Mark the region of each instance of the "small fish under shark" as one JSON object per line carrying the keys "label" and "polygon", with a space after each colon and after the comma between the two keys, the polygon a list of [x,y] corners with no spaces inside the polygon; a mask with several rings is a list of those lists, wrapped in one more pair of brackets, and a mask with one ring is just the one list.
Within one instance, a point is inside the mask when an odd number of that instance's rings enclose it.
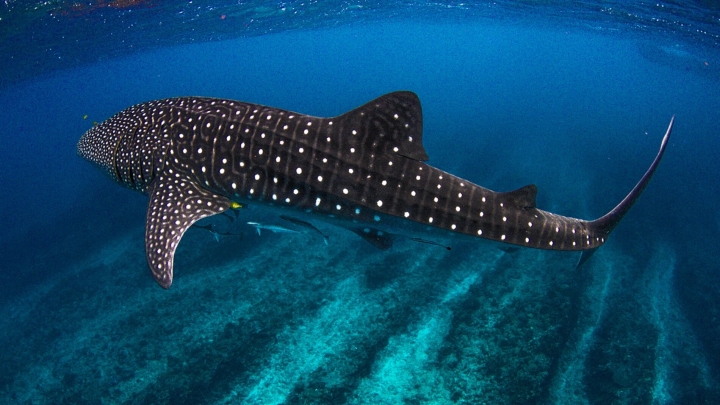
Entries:
{"label": "small fish under shark", "polygon": [[264,224],[256,222],[247,222],[247,225],[254,227],[259,235],[261,235],[261,230],[265,230],[269,231],[273,233],[299,233],[301,232],[287,228],[281,226],[275,225]]}
{"label": "small fish under shark", "polygon": [[420,235],[436,235],[441,232],[486,239],[531,248],[583,252],[580,265],[602,244],[638,198],[654,173],[665,151],[673,125],[673,117],[661,142],[660,150],[648,170],[628,195],[609,213],[593,221],[561,216],[536,208],[537,187],[531,184],[511,192],[494,192],[424,163],[428,158],[422,139],[423,118],[419,99],[413,92],[401,91],[387,94],[337,117],[321,118],[265,106],[230,100],[199,97],[172,98],[143,103],[124,110],[87,131],[77,143],[78,154],[92,162],[121,185],[149,195],[145,235],[146,258],[153,277],[160,286],[169,288],[173,280],[175,251],[185,231],[198,220],[252,203],[257,203],[310,225],[310,221],[318,220],[345,227],[380,249],[390,248],[399,234],[424,243]]}

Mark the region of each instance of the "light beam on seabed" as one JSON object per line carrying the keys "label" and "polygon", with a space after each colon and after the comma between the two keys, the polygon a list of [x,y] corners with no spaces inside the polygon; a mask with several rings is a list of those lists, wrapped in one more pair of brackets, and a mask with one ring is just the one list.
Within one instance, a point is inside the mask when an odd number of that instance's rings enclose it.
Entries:
{"label": "light beam on seabed", "polygon": [[408,401],[420,391],[422,396],[432,403],[451,403],[451,393],[448,389],[441,373],[434,367],[428,366],[437,359],[438,352],[451,327],[453,314],[453,307],[458,301],[462,301],[473,285],[482,282],[482,273],[495,267],[495,262],[487,262],[482,269],[459,269],[453,273],[445,287],[445,291],[440,302],[425,313],[419,322],[411,326],[409,332],[396,335],[389,339],[387,346],[380,354],[371,374],[362,380],[353,398],[348,401],[349,404],[361,404],[371,402],[377,404],[396,404]]}
{"label": "light beam on seabed", "polygon": [[574,342],[569,342],[568,349],[562,355],[558,373],[552,382],[550,394],[553,403],[564,403],[589,404],[584,389],[583,381],[585,374],[585,366],[587,357],[594,344],[597,331],[604,319],[608,299],[615,287],[614,277],[616,262],[609,260],[597,261],[592,268],[593,281],[590,287],[585,293],[584,306],[581,310],[583,314],[578,317],[579,322],[574,331]]}
{"label": "light beam on seabed", "polygon": [[663,243],[655,247],[655,252],[646,272],[649,278],[646,283],[646,301],[651,306],[647,309],[651,321],[657,330],[658,336],[655,348],[655,380],[653,384],[652,397],[653,403],[658,404],[673,403],[673,393],[678,390],[676,369],[683,364],[694,364],[698,369],[702,384],[706,387],[712,387],[712,382],[707,361],[687,320],[682,313],[676,299],[673,284],[676,262],[675,251],[669,246]]}

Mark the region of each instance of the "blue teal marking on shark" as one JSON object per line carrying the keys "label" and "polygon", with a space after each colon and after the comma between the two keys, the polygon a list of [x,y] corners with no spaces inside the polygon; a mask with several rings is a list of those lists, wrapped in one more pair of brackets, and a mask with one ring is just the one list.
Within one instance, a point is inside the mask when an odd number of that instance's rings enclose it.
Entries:
{"label": "blue teal marking on shark", "polygon": [[413,92],[393,92],[334,118],[320,118],[260,105],[229,100],[195,97],[157,100],[130,107],[87,131],[78,142],[78,154],[94,163],[122,186],[149,194],[145,239],[147,260],[153,276],[162,287],[169,288],[173,279],[173,259],[176,248],[186,230],[196,221],[252,201],[303,217],[303,221],[318,219],[345,226],[379,248],[386,249],[392,245],[398,226],[404,233],[424,232],[429,228],[532,248],[586,252],[581,261],[601,245],[640,195],[655,171],[664,153],[673,125],[671,121],[655,160],[635,187],[618,206],[600,219],[588,221],[558,215],[535,208],[536,185],[529,185],[514,191],[501,193],[489,190],[424,163],[428,158],[422,143],[422,112],[418,97]]}

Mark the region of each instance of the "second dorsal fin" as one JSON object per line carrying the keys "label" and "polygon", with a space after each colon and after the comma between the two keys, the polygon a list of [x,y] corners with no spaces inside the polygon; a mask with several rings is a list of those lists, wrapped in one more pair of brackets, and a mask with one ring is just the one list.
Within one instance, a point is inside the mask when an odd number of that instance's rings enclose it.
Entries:
{"label": "second dorsal fin", "polygon": [[536,204],[537,186],[533,184],[529,184],[516,190],[508,192],[502,193],[502,195],[508,203],[517,208],[526,209],[536,208]]}

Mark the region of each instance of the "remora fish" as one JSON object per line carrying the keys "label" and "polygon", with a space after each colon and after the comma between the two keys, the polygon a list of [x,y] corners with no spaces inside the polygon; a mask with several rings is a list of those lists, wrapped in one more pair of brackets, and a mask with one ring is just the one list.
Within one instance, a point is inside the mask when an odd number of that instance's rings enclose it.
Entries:
{"label": "remora fish", "polygon": [[323,237],[325,245],[329,245],[329,236],[324,234],[322,231],[310,223],[302,220],[285,215],[280,215],[280,218],[287,221],[292,223],[298,226],[301,226],[311,230],[317,233]]}
{"label": "remora fish", "polygon": [[265,106],[229,100],[194,97],[157,100],[130,107],[87,131],[78,142],[78,154],[95,163],[107,174],[122,185],[149,195],[145,235],[146,257],[153,276],[162,287],[169,288],[173,279],[173,259],[176,248],[185,231],[201,218],[223,212],[252,200],[283,212],[291,211],[304,220],[320,219],[343,225],[378,247],[387,248],[394,242],[390,230],[411,235],[421,234],[432,228],[533,248],[574,251],[585,250],[581,262],[606,241],[608,236],[640,195],[658,166],[667,145],[674,119],[670,123],[654,162],[631,192],[609,213],[592,222],[558,215],[535,208],[536,185],[529,185],[514,191],[501,193],[489,190],[424,163],[428,158],[422,143],[422,114],[419,100],[413,92],[396,92],[388,94],[337,117],[319,118]]}
{"label": "remora fish", "polygon": [[215,241],[219,242],[221,236],[238,236],[242,239],[243,234],[238,234],[225,231],[218,231],[214,225],[215,224],[201,225],[196,223],[191,226],[204,229],[211,233]]}
{"label": "remora fish", "polygon": [[299,231],[294,230],[280,226],[263,224],[255,222],[247,222],[248,225],[255,228],[258,234],[261,235],[261,230],[267,230],[274,233],[299,233]]}

